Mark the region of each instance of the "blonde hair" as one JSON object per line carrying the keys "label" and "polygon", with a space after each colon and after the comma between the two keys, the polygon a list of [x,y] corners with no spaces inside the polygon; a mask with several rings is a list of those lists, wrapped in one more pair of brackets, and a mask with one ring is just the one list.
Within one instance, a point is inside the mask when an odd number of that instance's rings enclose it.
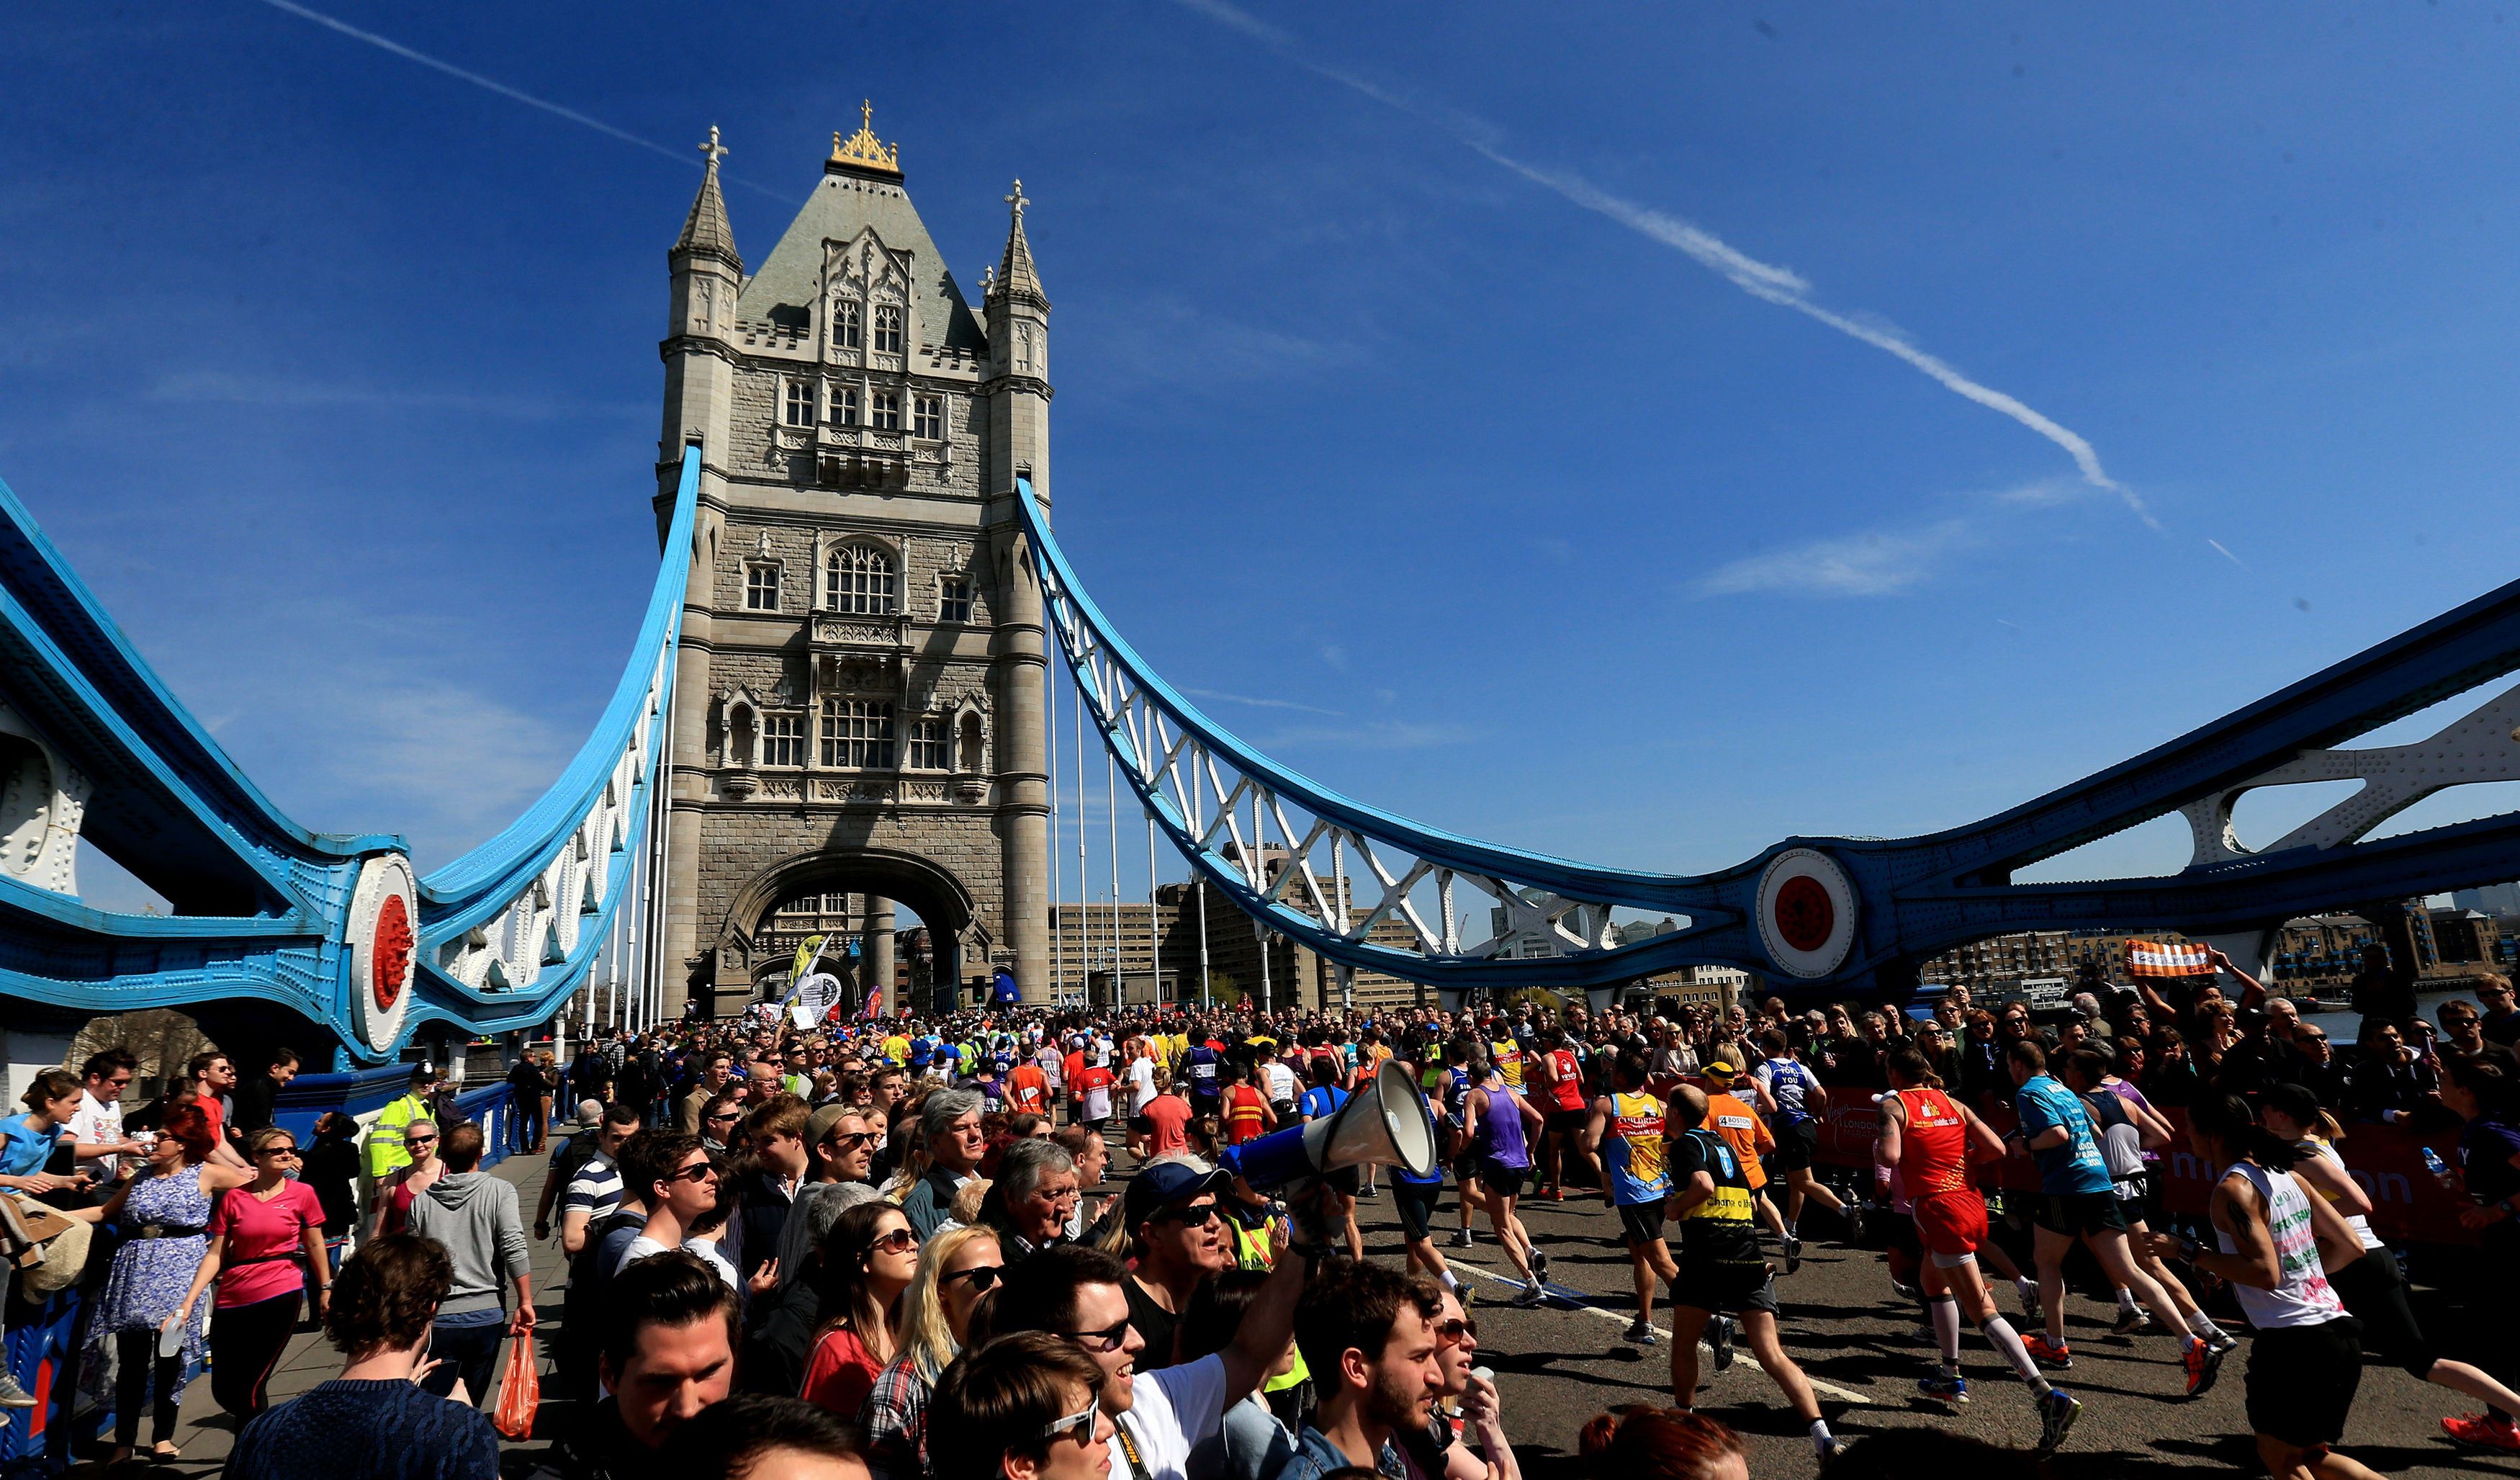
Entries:
{"label": "blonde hair", "polygon": [[968,1226],[940,1232],[922,1246],[918,1272],[905,1294],[904,1325],[898,1352],[909,1357],[922,1379],[931,1383],[959,1350],[937,1290],[945,1264],[975,1240],[998,1241],[995,1230],[983,1226]]}
{"label": "blonde hair", "polygon": [[978,1223],[982,1203],[994,1183],[992,1179],[975,1178],[960,1186],[951,1202],[948,1216],[957,1223],[970,1225]]}

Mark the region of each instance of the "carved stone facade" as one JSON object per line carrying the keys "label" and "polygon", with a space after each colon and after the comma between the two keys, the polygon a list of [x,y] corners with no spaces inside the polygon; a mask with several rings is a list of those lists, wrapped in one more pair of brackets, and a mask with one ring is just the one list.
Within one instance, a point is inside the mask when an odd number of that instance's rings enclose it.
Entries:
{"label": "carved stone facade", "polygon": [[789,898],[849,894],[863,898],[869,949],[888,948],[896,899],[927,924],[939,978],[968,984],[1004,964],[1029,997],[1048,999],[1044,663],[1039,592],[1020,554],[1012,502],[1019,475],[1047,501],[1047,302],[1034,276],[1017,189],[1003,265],[975,315],[907,198],[897,155],[864,127],[835,146],[815,190],[758,271],[746,276],[726,218],[714,160],[674,252],[658,508],[668,508],[681,447],[698,441],[704,464],[675,702],[666,961],[684,963],[691,988],[741,996],[788,965],[767,937],[767,916]]}

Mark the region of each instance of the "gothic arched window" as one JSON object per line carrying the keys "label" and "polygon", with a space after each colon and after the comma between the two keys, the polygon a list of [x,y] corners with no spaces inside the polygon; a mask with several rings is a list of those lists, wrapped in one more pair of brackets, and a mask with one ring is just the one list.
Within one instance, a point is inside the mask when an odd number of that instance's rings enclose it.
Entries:
{"label": "gothic arched window", "polygon": [[874,350],[879,353],[900,353],[903,349],[903,313],[898,305],[880,305],[876,308],[874,316]]}
{"label": "gothic arched window", "polygon": [[897,608],[899,578],[890,554],[874,546],[853,543],[834,547],[826,559],[825,607],[839,613],[862,615],[891,615]]}
{"label": "gothic arched window", "polygon": [[832,305],[831,340],[832,347],[854,349],[861,346],[861,307],[854,300],[834,299]]}

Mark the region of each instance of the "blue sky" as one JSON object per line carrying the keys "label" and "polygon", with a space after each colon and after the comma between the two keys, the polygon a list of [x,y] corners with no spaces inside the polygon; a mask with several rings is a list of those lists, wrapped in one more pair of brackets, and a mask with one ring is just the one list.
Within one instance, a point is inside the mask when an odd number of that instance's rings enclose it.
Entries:
{"label": "blue sky", "polygon": [[[871,98],[928,226],[966,285],[998,256],[1008,178],[1020,174],[1054,316],[1058,525],[1087,582],[1157,667],[1281,759],[1353,795],[1459,831],[1604,862],[1686,871],[1727,865],[1790,833],[1904,834],[1968,820],[2121,759],[2512,578],[2520,294],[2519,23],[2488,4],[2123,11],[1761,5],[1585,10],[1486,5],[742,8],[322,4],[322,13],[565,111],[566,118],[254,0],[173,7],[18,5],[0,23],[19,69],[0,104],[0,225],[13,292],[0,352],[0,468],[152,660],[271,794],[310,827],[408,831],[425,868],[486,837],[555,776],[614,683],[649,578],[664,266],[711,122],[724,129],[738,244],[757,262],[815,181],[830,134]],[[2160,823],[2082,860],[2100,872],[2182,861]],[[2264,842],[2307,808],[2272,799],[2241,819]],[[2508,803],[2471,798],[2408,815],[2415,826]]]}

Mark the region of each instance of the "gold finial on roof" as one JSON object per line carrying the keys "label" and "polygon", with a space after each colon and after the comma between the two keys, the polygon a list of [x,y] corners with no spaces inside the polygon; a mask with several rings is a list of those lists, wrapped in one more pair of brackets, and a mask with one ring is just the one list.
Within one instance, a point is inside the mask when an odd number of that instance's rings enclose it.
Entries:
{"label": "gold finial on roof", "polygon": [[874,134],[871,127],[872,104],[862,100],[862,120],[860,130],[844,139],[836,130],[833,135],[833,148],[827,165],[845,165],[899,174],[898,143],[887,149]]}

